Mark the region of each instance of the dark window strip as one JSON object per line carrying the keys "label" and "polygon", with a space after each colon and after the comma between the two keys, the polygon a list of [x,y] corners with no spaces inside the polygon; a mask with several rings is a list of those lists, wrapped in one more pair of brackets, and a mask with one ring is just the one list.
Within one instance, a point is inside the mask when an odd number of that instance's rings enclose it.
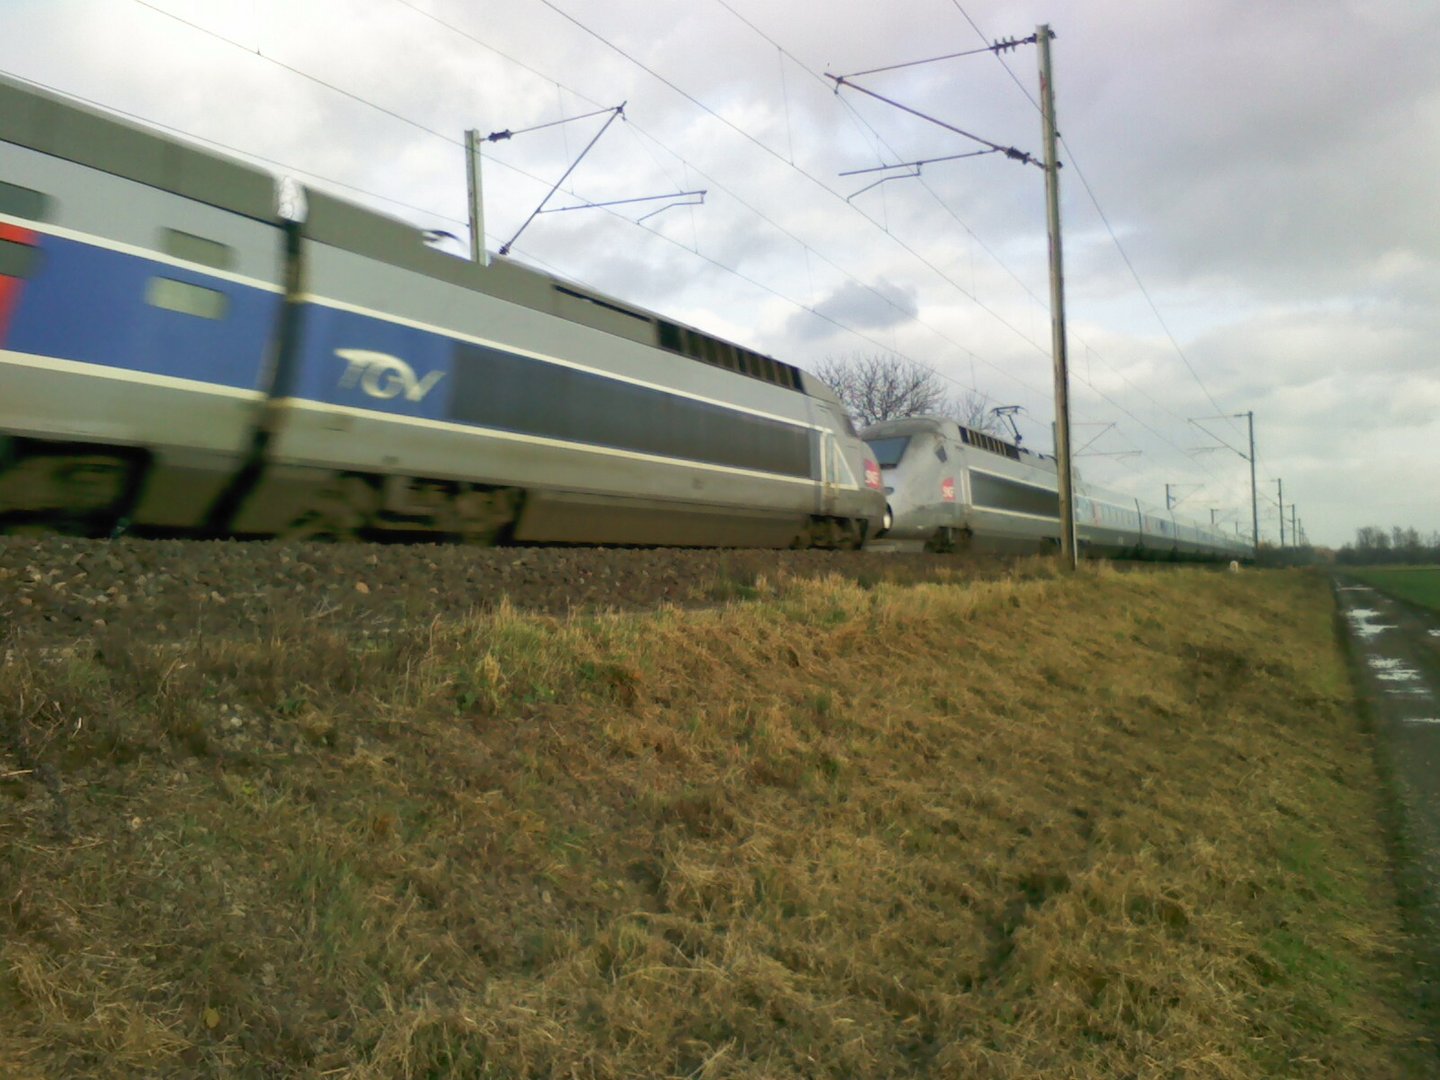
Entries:
{"label": "dark window strip", "polygon": [[509,431],[680,459],[813,479],[811,435],[808,429],[603,376],[478,346],[457,346],[451,382],[450,417],[455,420]]}
{"label": "dark window strip", "polygon": [[46,220],[50,217],[51,198],[39,191],[6,182],[0,180],[0,213],[31,220]]}
{"label": "dark window strip", "polygon": [[562,294],[646,323],[652,322],[649,316],[585,293],[557,284],[553,289]]}
{"label": "dark window strip", "polygon": [[771,358],[663,320],[658,320],[657,340],[661,348],[696,360],[790,389],[800,390],[799,369]]}
{"label": "dark window strip", "polygon": [[5,239],[0,239],[0,276],[15,278],[27,278],[33,275],[39,263],[40,253],[36,247]]}
{"label": "dark window strip", "polygon": [[1004,478],[991,476],[972,470],[971,475],[971,493],[975,505],[983,508],[1004,510],[1058,519],[1058,493],[1015,482]]}

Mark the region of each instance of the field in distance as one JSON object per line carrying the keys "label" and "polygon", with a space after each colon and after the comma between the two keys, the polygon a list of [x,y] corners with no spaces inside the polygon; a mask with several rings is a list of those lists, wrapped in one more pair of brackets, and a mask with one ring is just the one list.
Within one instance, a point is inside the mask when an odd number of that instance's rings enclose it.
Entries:
{"label": "field in distance", "polygon": [[551,618],[512,611],[423,619],[369,640],[280,609],[246,636],[201,634],[167,645],[108,625],[76,651],[18,645],[0,674],[0,1067],[4,1076],[691,1077],[1404,1077],[1433,1074],[1437,1059],[1414,999],[1382,826],[1382,792],[1340,647],[1326,578],[1297,572],[1117,571],[1093,565],[1068,578],[1037,562],[1002,580],[917,585],[793,579],[748,582],[741,600],[706,609]]}
{"label": "field in distance", "polygon": [[1380,567],[1344,568],[1344,573],[1397,597],[1436,611],[1440,613],[1440,567],[1432,566],[1410,567]]}

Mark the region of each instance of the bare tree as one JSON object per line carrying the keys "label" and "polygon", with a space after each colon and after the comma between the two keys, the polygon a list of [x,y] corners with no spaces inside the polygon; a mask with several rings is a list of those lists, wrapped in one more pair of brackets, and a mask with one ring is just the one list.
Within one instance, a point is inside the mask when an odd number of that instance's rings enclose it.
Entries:
{"label": "bare tree", "polygon": [[974,430],[994,431],[995,419],[988,410],[988,398],[976,391],[967,391],[959,397],[950,397],[938,372],[917,362],[892,355],[871,354],[840,358],[828,357],[816,366],[816,375],[833,388],[860,428],[884,420],[920,415],[947,416]]}
{"label": "bare tree", "polygon": [[946,404],[946,392],[936,372],[913,361],[893,356],[873,354],[840,359],[828,357],[817,366],[816,374],[833,389],[859,426],[863,427],[884,420],[941,412]]}
{"label": "bare tree", "polygon": [[998,433],[997,417],[991,412],[988,396],[976,390],[965,390],[961,395],[953,400],[946,414],[951,416],[961,424],[973,430]]}

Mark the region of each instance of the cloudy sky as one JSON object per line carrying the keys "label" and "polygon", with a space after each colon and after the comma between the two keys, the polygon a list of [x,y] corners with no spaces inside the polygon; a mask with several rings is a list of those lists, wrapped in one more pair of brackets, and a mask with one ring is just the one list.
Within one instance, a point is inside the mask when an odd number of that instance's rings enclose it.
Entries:
{"label": "cloudy sky", "polygon": [[[843,172],[965,153],[981,146],[826,78],[958,52],[1053,26],[1075,438],[1083,478],[1163,505],[1167,486],[1192,517],[1250,524],[1244,412],[1255,412],[1262,539],[1278,539],[1277,478],[1311,541],[1339,546],[1365,524],[1440,530],[1440,206],[1440,67],[1433,60],[1440,4],[1410,0],[1175,0],[1171,3],[938,0],[0,0],[0,70],[256,160],[274,171],[425,225],[467,237],[463,131],[516,130],[626,104],[550,204],[555,207],[705,189],[703,206],[654,201],[539,215],[515,241],[512,256],[802,365],[868,353],[898,354],[936,369],[951,390],[1018,407],[1025,444],[1048,451],[1053,409],[1043,171],[996,154],[924,165],[918,178]],[[1036,49],[1023,45],[999,58],[988,53],[855,77],[856,84],[992,142],[1040,153]],[[605,121],[603,113],[486,145],[486,246],[506,244]]]}

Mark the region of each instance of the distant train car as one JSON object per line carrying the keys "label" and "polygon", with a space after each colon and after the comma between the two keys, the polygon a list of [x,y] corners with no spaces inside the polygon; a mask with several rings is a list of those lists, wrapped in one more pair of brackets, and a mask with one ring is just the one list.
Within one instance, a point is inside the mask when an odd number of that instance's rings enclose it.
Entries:
{"label": "distant train car", "polygon": [[415,227],[311,190],[303,224],[277,218],[270,175],[12,81],[0,79],[0,438],[0,528],[57,528],[94,534],[411,538],[668,545],[857,547],[884,524],[880,474],[831,390],[799,369],[576,285],[502,260],[483,267],[430,249]]}
{"label": "distant train car", "polygon": [[[941,417],[921,416],[882,422],[862,431],[882,471],[888,503],[886,538],[893,542],[920,544],[933,551],[1039,552],[1055,549],[1060,539],[1058,483],[1055,460]],[[1250,545],[1215,528],[1144,506],[1130,497],[1085,486],[1076,481],[1074,514],[1079,552],[1097,556],[1203,559],[1249,558]]]}

